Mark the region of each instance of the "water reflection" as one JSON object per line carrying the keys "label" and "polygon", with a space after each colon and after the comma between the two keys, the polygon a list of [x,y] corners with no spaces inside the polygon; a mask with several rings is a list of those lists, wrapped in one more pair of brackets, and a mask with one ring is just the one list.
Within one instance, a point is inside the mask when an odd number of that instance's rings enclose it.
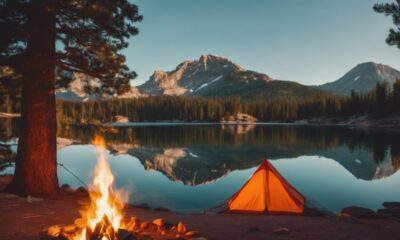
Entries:
{"label": "water reflection", "polygon": [[[161,172],[172,180],[179,180],[188,185],[197,185],[213,181],[225,175],[230,171],[250,168],[258,165],[260,159],[267,158],[271,160],[276,160],[284,158],[293,158],[306,155],[313,156],[319,156],[335,160],[358,179],[369,180],[384,178],[394,174],[400,167],[400,146],[398,133],[381,131],[363,131],[340,127],[302,126],[281,125],[253,126],[229,126],[210,125],[206,126],[148,126],[119,128],[117,133],[107,133],[106,137],[110,151],[115,154],[128,154],[138,158],[147,169],[153,169]],[[92,136],[92,131],[62,131],[62,137],[78,139],[89,142]]]}
{"label": "water reflection", "polygon": [[[154,206],[163,206],[178,210],[199,211],[212,206],[226,199],[243,184],[263,158],[268,158],[277,169],[298,189],[308,198],[313,200],[333,211],[338,211],[345,206],[356,205],[378,209],[382,201],[400,201],[400,193],[398,186],[400,174],[396,173],[400,167],[400,132],[390,131],[364,131],[341,127],[274,125],[223,126],[217,125],[175,125],[147,126],[121,127],[114,133],[105,133],[111,160],[111,165],[116,177],[116,183],[121,187],[127,187],[132,191],[131,201],[135,203],[148,203]],[[58,160],[70,168],[76,174],[88,182],[95,161],[92,146],[88,145],[94,134],[92,130],[64,129],[60,128],[58,134],[61,137],[80,140],[80,144],[67,147],[58,151]],[[59,168],[60,182],[77,186],[81,184],[68,173]],[[13,123],[0,124],[0,133],[2,128],[8,137],[15,136],[16,131],[6,127],[12,127]]]}

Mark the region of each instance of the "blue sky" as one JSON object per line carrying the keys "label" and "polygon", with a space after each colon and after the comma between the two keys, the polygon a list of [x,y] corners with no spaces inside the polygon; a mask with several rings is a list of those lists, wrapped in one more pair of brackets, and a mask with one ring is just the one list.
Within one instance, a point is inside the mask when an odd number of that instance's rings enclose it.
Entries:
{"label": "blue sky", "polygon": [[390,18],[372,11],[373,3],[385,1],[389,2],[394,0],[224,0],[132,0],[139,8],[140,13],[144,16],[144,21],[138,24],[140,34],[131,39],[129,48],[125,50],[128,66],[140,75],[131,84],[137,85],[147,81],[154,70],[172,70],[181,62],[185,60],[198,59],[201,54],[213,54],[227,57],[244,68],[265,73],[276,79],[296,81],[308,85],[315,85],[335,80],[359,63],[370,61],[387,64],[400,70],[400,50],[386,45],[385,40],[389,30],[393,25]]}

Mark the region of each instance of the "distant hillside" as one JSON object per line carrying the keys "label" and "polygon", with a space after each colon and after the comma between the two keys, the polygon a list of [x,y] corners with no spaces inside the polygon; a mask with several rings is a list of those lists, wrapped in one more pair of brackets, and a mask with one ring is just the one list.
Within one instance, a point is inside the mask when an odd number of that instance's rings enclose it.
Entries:
{"label": "distant hillside", "polygon": [[395,80],[400,79],[400,71],[397,70],[386,65],[370,62],[366,62],[358,65],[352,69],[339,79],[335,81],[321,85],[319,88],[336,94],[343,95],[349,95],[353,89],[357,92],[365,92],[373,89],[377,82],[383,82],[385,81],[392,85]]}
{"label": "distant hillside", "polygon": [[[96,100],[100,100],[99,89],[101,87],[100,82],[98,79],[91,77],[81,73],[64,73],[70,75],[67,76],[73,79],[67,88],[58,89],[56,93],[56,97],[63,100],[70,101],[79,101]],[[118,98],[134,98],[147,96],[135,87],[131,87],[130,91],[118,96],[112,96]]]}
{"label": "distant hillside", "polygon": [[197,96],[208,97],[240,97],[244,99],[258,100],[279,98],[280,97],[307,97],[319,94],[323,91],[316,88],[302,85],[294,82],[274,80],[268,75],[252,71],[246,70],[229,60],[223,57],[212,55],[202,55],[199,60],[191,61],[186,61],[178,65],[176,69],[168,72],[164,71],[155,71],[148,81],[137,87],[142,91],[151,95]]}

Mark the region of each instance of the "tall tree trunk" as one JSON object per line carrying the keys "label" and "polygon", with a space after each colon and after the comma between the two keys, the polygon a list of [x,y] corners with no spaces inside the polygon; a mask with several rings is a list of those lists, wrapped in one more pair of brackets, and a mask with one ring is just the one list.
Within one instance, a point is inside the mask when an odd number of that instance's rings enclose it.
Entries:
{"label": "tall tree trunk", "polygon": [[57,163],[56,158],[56,115],[55,92],[55,39],[56,35],[55,22],[55,15],[53,6],[54,0],[32,0],[29,16],[29,28],[27,44],[27,53],[24,60],[23,73],[23,78],[21,124],[20,135],[18,145],[17,158],[15,172],[13,180],[8,189],[13,192],[22,195],[46,195],[58,193]]}

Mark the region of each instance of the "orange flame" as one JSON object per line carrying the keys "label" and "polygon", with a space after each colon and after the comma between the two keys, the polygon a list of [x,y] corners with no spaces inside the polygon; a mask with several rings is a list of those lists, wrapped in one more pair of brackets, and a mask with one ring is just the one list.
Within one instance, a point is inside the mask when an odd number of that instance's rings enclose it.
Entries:
{"label": "orange flame", "polygon": [[110,226],[102,226],[108,228],[112,226],[111,232],[106,232],[101,238],[105,240],[115,238],[107,235],[114,235],[119,229],[123,227],[122,218],[123,220],[123,215],[122,211],[124,206],[122,198],[122,192],[118,192],[112,189],[114,177],[111,171],[106,151],[104,138],[97,135],[92,142],[96,147],[97,155],[97,164],[94,171],[94,176],[92,184],[90,188],[90,204],[88,210],[81,213],[81,218],[77,221],[82,228],[82,229],[77,235],[73,237],[73,240],[86,240],[90,234],[100,225],[104,224],[104,220],[106,219]]}

